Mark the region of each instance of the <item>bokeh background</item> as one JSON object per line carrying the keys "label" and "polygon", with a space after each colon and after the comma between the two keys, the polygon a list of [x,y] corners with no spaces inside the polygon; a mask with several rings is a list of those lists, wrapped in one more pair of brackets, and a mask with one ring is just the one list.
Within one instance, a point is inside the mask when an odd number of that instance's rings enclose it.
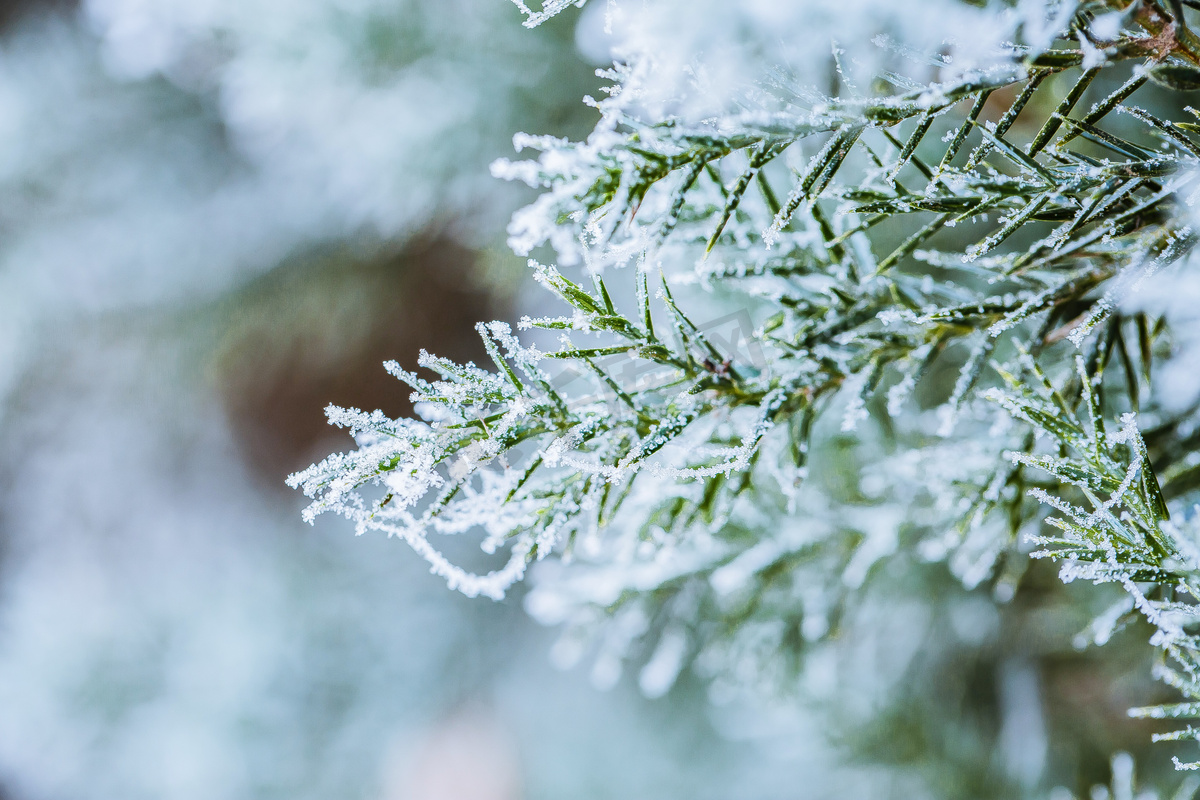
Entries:
{"label": "bokeh background", "polygon": [[505,0],[24,0],[0,5],[0,796],[3,800],[288,798],[481,799],[787,796],[803,766],[794,754],[717,734],[699,687],[686,681],[662,701],[646,701],[626,682],[600,694],[581,671],[561,673],[548,664],[552,636],[523,614],[520,593],[501,604],[458,597],[397,542],[362,537],[334,519],[310,529],[299,520],[303,499],[283,486],[285,475],[351,442],[324,423],[327,402],[405,413],[408,395],[380,366],[389,357],[412,367],[420,347],[458,358],[476,358],[475,320],[508,317],[525,287],[522,263],[503,244],[507,217],[532,195],[488,176],[488,162],[511,153],[514,131],[583,137],[596,119],[579,98],[598,89],[594,70],[605,54],[597,15],[569,15],[531,33]]}

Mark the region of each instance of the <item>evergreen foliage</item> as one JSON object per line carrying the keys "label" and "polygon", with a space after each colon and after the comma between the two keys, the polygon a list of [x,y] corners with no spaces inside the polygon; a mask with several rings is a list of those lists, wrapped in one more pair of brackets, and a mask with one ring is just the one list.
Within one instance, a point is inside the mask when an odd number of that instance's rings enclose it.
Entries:
{"label": "evergreen foliage", "polygon": [[[1196,237],[1192,204],[1200,185],[1200,113],[1184,104],[1200,83],[1200,45],[1184,0],[986,3],[852,4],[914,18],[919,35],[876,35],[871,45],[836,25],[827,83],[784,62],[757,64],[754,79],[715,99],[704,53],[687,53],[682,71],[637,38],[637,14],[609,3],[614,25],[633,13],[629,51],[619,51],[597,129],[585,143],[518,135],[516,146],[540,151],[538,160],[494,165],[495,174],[542,188],[542,196],[511,223],[512,242],[559,310],[520,322],[532,338],[522,341],[502,322],[478,326],[492,364],[458,364],[422,353],[430,379],[387,365],[412,390],[420,420],[330,407],[330,422],[348,428],[359,444],[289,479],[313,499],[305,518],[333,510],[357,526],[402,537],[460,592],[499,599],[535,561],[548,560],[527,603],[536,617],[568,626],[560,650],[568,656],[592,643],[600,683],[615,681],[623,660],[641,660],[640,685],[649,696],[665,693],[688,662],[715,681],[789,689],[811,644],[835,632],[887,559],[942,560],[968,589],[985,584],[1000,603],[1012,598],[1032,556],[1059,561],[1062,579],[1118,584],[1126,595],[1088,629],[1096,644],[1137,614],[1149,621],[1162,660],[1156,671],[1186,702],[1134,710],[1147,717],[1200,717],[1200,519],[1190,510],[1200,484],[1196,397],[1159,384],[1161,364],[1196,356],[1152,299],[1189,279]],[[468,572],[444,557],[431,536],[473,533],[506,561],[489,573]],[[953,34],[929,26],[938,16],[992,30],[994,41],[919,49]],[[533,25],[577,2],[554,2],[533,10],[517,2]],[[1198,738],[1191,726],[1161,739]]]}

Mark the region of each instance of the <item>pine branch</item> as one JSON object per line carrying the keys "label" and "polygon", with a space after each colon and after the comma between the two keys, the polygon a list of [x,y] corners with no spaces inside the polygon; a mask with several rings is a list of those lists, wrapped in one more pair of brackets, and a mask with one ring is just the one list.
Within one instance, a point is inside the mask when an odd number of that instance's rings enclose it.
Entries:
{"label": "pine branch", "polygon": [[[604,73],[614,82],[595,133],[582,143],[521,136],[516,143],[542,152],[537,161],[497,162],[493,173],[544,189],[542,196],[513,219],[510,244],[523,256],[549,244],[559,266],[529,263],[562,315],[524,320],[521,327],[559,332],[558,348],[544,353],[496,322],[479,327],[494,371],[421,356],[434,381],[390,367],[413,390],[421,421],[331,408],[330,421],[350,428],[360,447],[291,477],[313,500],[307,516],[333,510],[366,529],[401,536],[457,589],[498,599],[540,558],[567,560],[580,581],[557,584],[555,620],[600,628],[626,619],[622,659],[642,640],[660,679],[694,656],[735,650],[748,630],[771,626],[773,647],[795,653],[835,629],[840,610],[900,540],[853,523],[853,509],[885,503],[856,490],[836,499],[809,482],[810,452],[883,429],[903,456],[927,470],[903,490],[930,508],[925,518],[904,523],[970,587],[981,583],[1041,518],[1026,492],[1057,511],[1039,554],[1064,562],[1064,577],[1118,582],[1161,632],[1159,644],[1179,667],[1171,680],[1198,702],[1194,634],[1170,627],[1184,606],[1162,593],[1196,586],[1189,526],[1169,521],[1171,504],[1200,484],[1178,428],[1142,433],[1133,414],[1146,393],[1161,327],[1144,315],[1126,318],[1121,299],[1190,253],[1195,243],[1187,201],[1200,170],[1194,125],[1131,104],[1148,81],[1177,92],[1197,79],[1194,42],[1180,8],[1112,1],[1081,4],[1056,33],[1081,47],[1011,47],[987,67],[956,72],[932,53],[914,79],[892,63],[866,96],[843,74],[836,97],[773,79],[714,117],[654,112],[640,91],[650,67],[631,61]],[[431,542],[433,534],[479,533],[486,551],[508,553],[492,573],[472,574],[450,563]],[[1116,38],[1098,42],[1089,32],[1092,14],[1128,10]],[[933,430],[913,393],[939,398]],[[531,25],[572,4],[564,1],[526,12]],[[1115,402],[1129,409],[1116,428],[1105,424]]]}

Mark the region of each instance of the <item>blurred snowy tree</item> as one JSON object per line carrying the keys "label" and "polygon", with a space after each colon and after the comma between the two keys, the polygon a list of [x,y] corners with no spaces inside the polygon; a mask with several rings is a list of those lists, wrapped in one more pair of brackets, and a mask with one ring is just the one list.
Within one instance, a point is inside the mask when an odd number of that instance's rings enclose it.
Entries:
{"label": "blurred snowy tree", "polygon": [[[432,380],[389,363],[389,371],[412,388],[419,420],[330,407],[330,421],[351,431],[360,446],[291,477],[313,500],[306,518],[329,511],[406,541],[456,590],[499,599],[539,561],[527,608],[537,619],[566,626],[554,656],[568,664],[590,653],[596,683],[611,686],[630,663],[645,695],[662,696],[690,664],[718,702],[745,691],[826,710],[817,728],[862,760],[902,764],[910,796],[1041,796],[1056,783],[1080,789],[1111,776],[1115,797],[1134,794],[1130,761],[1098,755],[1147,732],[1104,711],[1131,670],[1151,671],[1146,658],[1115,671],[1067,656],[1130,625],[1159,655],[1152,671],[1188,702],[1155,706],[1168,695],[1136,684],[1140,717],[1200,717],[1200,544],[1196,311],[1194,200],[1200,193],[1200,113],[1184,104],[1200,86],[1200,43],[1190,0],[859,0],[783,3],[749,0],[597,1],[586,8],[614,59],[596,130],[583,142],[518,134],[515,146],[541,151],[538,161],[496,162],[492,173],[545,190],[510,223],[510,243],[565,313],[521,319],[527,342],[499,321],[477,327],[493,363],[487,369],[421,354]],[[475,534],[502,563],[476,572],[445,556],[433,537]],[[1048,584],[1038,558],[1060,563],[1062,580],[1115,584],[1116,594]],[[553,0],[534,10],[517,1],[532,27],[583,1]],[[1157,739],[1198,739],[1190,726]]]}
{"label": "blurred snowy tree", "polygon": [[584,69],[551,71],[551,65],[574,61],[569,27],[531,38],[515,21],[511,9],[481,0],[441,3],[389,2],[207,3],[86,1],[75,14],[30,14],[13,22],[0,41],[0,226],[0,396],[18,382],[42,333],[70,319],[139,308],[173,307],[208,302],[281,265],[345,242],[365,261],[431,231],[472,248],[485,247],[518,194],[487,177],[486,164],[507,148],[507,133],[530,117],[575,131],[563,109],[590,85]]}

